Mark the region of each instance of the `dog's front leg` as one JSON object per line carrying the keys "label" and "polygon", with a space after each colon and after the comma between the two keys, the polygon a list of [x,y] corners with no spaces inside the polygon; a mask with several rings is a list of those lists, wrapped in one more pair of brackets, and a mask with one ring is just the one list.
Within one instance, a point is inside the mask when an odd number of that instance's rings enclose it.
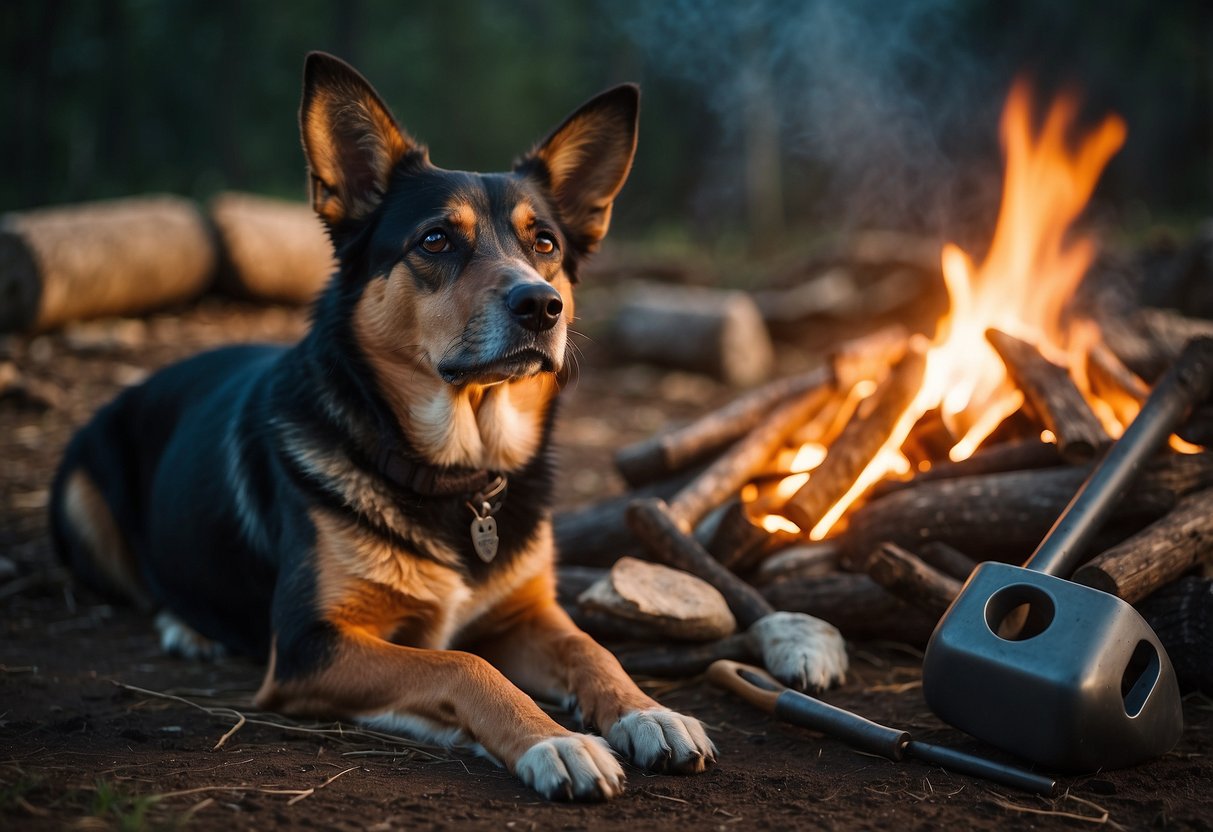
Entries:
{"label": "dog's front leg", "polygon": [[583,723],[600,731],[614,747],[641,768],[682,773],[699,773],[716,761],[716,749],[698,720],[663,707],[639,689],[613,655],[576,626],[553,599],[549,581],[538,577],[504,605],[497,630],[475,642],[472,648],[498,668],[519,687],[541,699],[563,704],[579,713]]}
{"label": "dog's front leg", "polygon": [[[622,794],[625,777],[618,762],[601,739],[568,731],[553,721],[527,696],[485,660],[470,653],[409,648],[389,643],[359,629],[336,632],[327,631],[291,644],[278,644],[263,684],[255,700],[258,707],[293,714],[339,716],[458,745],[477,744],[527,784],[548,799],[598,800]],[[305,672],[295,671],[309,657],[323,656]]]}

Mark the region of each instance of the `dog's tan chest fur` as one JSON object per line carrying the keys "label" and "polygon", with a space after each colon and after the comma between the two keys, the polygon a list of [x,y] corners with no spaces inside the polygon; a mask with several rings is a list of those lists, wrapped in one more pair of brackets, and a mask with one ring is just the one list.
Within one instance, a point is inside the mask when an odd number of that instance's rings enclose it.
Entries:
{"label": "dog's tan chest fur", "polygon": [[316,532],[317,599],[319,615],[339,629],[356,628],[404,645],[440,649],[457,644],[494,625],[495,611],[521,588],[550,573],[552,566],[551,529],[546,522],[528,548],[497,569],[485,582],[470,584],[454,569],[413,554],[366,533],[324,511],[312,511]]}

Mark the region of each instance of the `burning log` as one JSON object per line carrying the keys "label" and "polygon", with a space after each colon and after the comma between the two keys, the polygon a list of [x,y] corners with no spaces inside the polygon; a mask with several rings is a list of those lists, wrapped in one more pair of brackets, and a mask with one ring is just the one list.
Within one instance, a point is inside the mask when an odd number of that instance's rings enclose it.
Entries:
{"label": "burning log", "polygon": [[1003,332],[991,329],[985,335],[1005,363],[1011,376],[1024,393],[1028,406],[1037,416],[1045,428],[1054,434],[1062,456],[1071,462],[1084,462],[1092,459],[1112,441],[1065,369],[1047,360],[1031,345]]}
{"label": "burning log", "polygon": [[760,471],[791,434],[817,411],[833,393],[832,386],[817,386],[782,405],[677,494],[670,504],[672,515],[688,533],[711,510],[726,500]]}
{"label": "burning log", "polygon": [[[885,540],[913,550],[929,541],[941,540],[963,551],[979,553],[980,558],[1021,563],[1045,535],[1090,471],[1087,467],[1070,467],[1033,471],[1023,471],[926,482],[877,499],[863,506],[850,518],[847,532],[840,537],[843,568],[866,572],[867,558]],[[1213,453],[1190,454],[1166,454],[1157,458],[1120,499],[1119,519],[1128,523],[1150,522],[1169,512],[1183,495],[1213,486]]]}
{"label": "burning log", "polygon": [[665,432],[620,450],[615,457],[616,467],[630,486],[637,487],[668,476],[706,459],[746,434],[765,419],[773,408],[783,401],[831,384],[838,390],[847,391],[862,379],[880,379],[887,373],[889,365],[899,359],[905,351],[909,336],[904,326],[892,325],[844,343],[830,356],[829,366],[772,382],[751,392],[681,428]]}
{"label": "burning log", "polygon": [[562,605],[569,606],[575,605],[578,597],[591,586],[609,573],[609,569],[596,567],[559,564],[557,568],[557,598]]}
{"label": "burning log", "polygon": [[874,581],[893,594],[908,602],[936,620],[941,617],[961,589],[961,582],[938,571],[910,552],[893,543],[884,543],[868,558],[868,573]]}
{"label": "burning log", "polygon": [[221,260],[218,282],[220,287],[236,295],[267,301],[301,304],[309,302],[325,284],[335,267],[332,245],[318,217],[308,205],[240,193],[223,193],[211,200],[208,208],[220,242]]}
{"label": "burning log", "polygon": [[190,201],[169,195],[107,201],[3,215],[0,227],[0,331],[46,330],[74,320],[139,313],[192,298],[202,293],[212,281],[217,258],[212,233],[202,215]]}
{"label": "burning log", "polygon": [[1171,310],[1146,308],[1138,310],[1130,315],[1109,313],[1098,316],[1098,323],[1102,337],[1109,348],[1131,371],[1148,382],[1155,382],[1178,357],[1187,341],[1194,337],[1213,335],[1213,322],[1185,317]]}
{"label": "burning log", "polygon": [[970,457],[958,461],[944,460],[906,480],[885,480],[872,489],[872,497],[877,498],[926,482],[1014,471],[1033,470],[1054,467],[1063,463],[1057,444],[1042,442],[1034,438],[1004,442],[981,448]]}
{"label": "burning log", "polygon": [[889,376],[868,401],[866,413],[861,409],[832,443],[824,460],[806,484],[796,492],[780,512],[806,532],[812,530],[831,508],[852,489],[860,475],[888,439],[895,425],[917,394],[923,379],[926,364],[924,351],[916,348],[909,350],[890,372]]}
{"label": "burning log", "polygon": [[763,588],[764,597],[777,609],[804,613],[830,621],[849,639],[893,639],[915,644],[924,644],[933,630],[936,620],[891,594],[865,574],[849,573],[836,573],[827,576],[775,580]]}
{"label": "burning log", "polygon": [[1213,563],[1213,490],[1205,490],[1185,496],[1172,511],[1137,534],[1094,558],[1075,572],[1074,580],[1118,596],[1133,604],[1203,563]]}
{"label": "burning log", "polygon": [[748,386],[766,380],[772,368],[774,355],[771,340],[761,315],[750,296],[740,291],[719,291],[682,286],[676,291],[654,286],[635,292],[623,302],[615,317],[612,341],[622,358],[656,363],[680,369],[703,373],[737,386]]}
{"label": "burning log", "polygon": [[661,433],[643,441],[623,448],[614,457],[616,467],[631,487],[638,487],[668,477],[706,459],[746,434],[768,416],[772,408],[784,401],[830,384],[834,378],[831,369],[822,367],[809,372],[775,381],[753,391],[681,428]]}

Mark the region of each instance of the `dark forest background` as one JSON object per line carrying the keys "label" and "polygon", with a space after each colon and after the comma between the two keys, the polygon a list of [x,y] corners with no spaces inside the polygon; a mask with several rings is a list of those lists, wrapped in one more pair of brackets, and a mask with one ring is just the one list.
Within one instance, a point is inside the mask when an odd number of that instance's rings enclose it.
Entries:
{"label": "dark forest background", "polygon": [[1101,202],[1125,228],[1213,214],[1213,5],[1206,0],[807,0],[752,3],[625,0],[571,2],[464,0],[430,3],[383,0],[264,0],[10,0],[0,5],[0,211],[158,190],[202,198],[228,188],[302,199],[304,175],[295,121],[301,68],[307,50],[326,49],[352,62],[377,86],[407,129],[431,145],[434,162],[447,167],[499,170],[589,95],[610,84],[635,79],[645,88],[640,153],[614,227],[635,239],[762,244],[824,227],[885,226],[957,233],[994,212],[999,172],[996,116],[1013,77],[1027,71],[1041,90],[1080,89],[1089,119],[1114,109],[1129,122],[1129,143],[1113,162],[1100,191]]}

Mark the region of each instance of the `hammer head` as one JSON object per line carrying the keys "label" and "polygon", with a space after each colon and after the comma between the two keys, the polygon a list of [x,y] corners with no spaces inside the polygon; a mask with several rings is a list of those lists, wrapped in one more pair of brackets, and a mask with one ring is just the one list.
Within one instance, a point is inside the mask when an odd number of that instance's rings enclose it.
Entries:
{"label": "hammer head", "polygon": [[1113,595],[1024,568],[991,562],[980,566],[936,627],[924,657],[923,690],[927,703],[941,719],[987,742],[1054,769],[1077,772],[1129,766],[1163,754],[1173,746],[1182,732],[1182,709],[1174,672],[1167,654],[1151,628],[1131,606]]}

